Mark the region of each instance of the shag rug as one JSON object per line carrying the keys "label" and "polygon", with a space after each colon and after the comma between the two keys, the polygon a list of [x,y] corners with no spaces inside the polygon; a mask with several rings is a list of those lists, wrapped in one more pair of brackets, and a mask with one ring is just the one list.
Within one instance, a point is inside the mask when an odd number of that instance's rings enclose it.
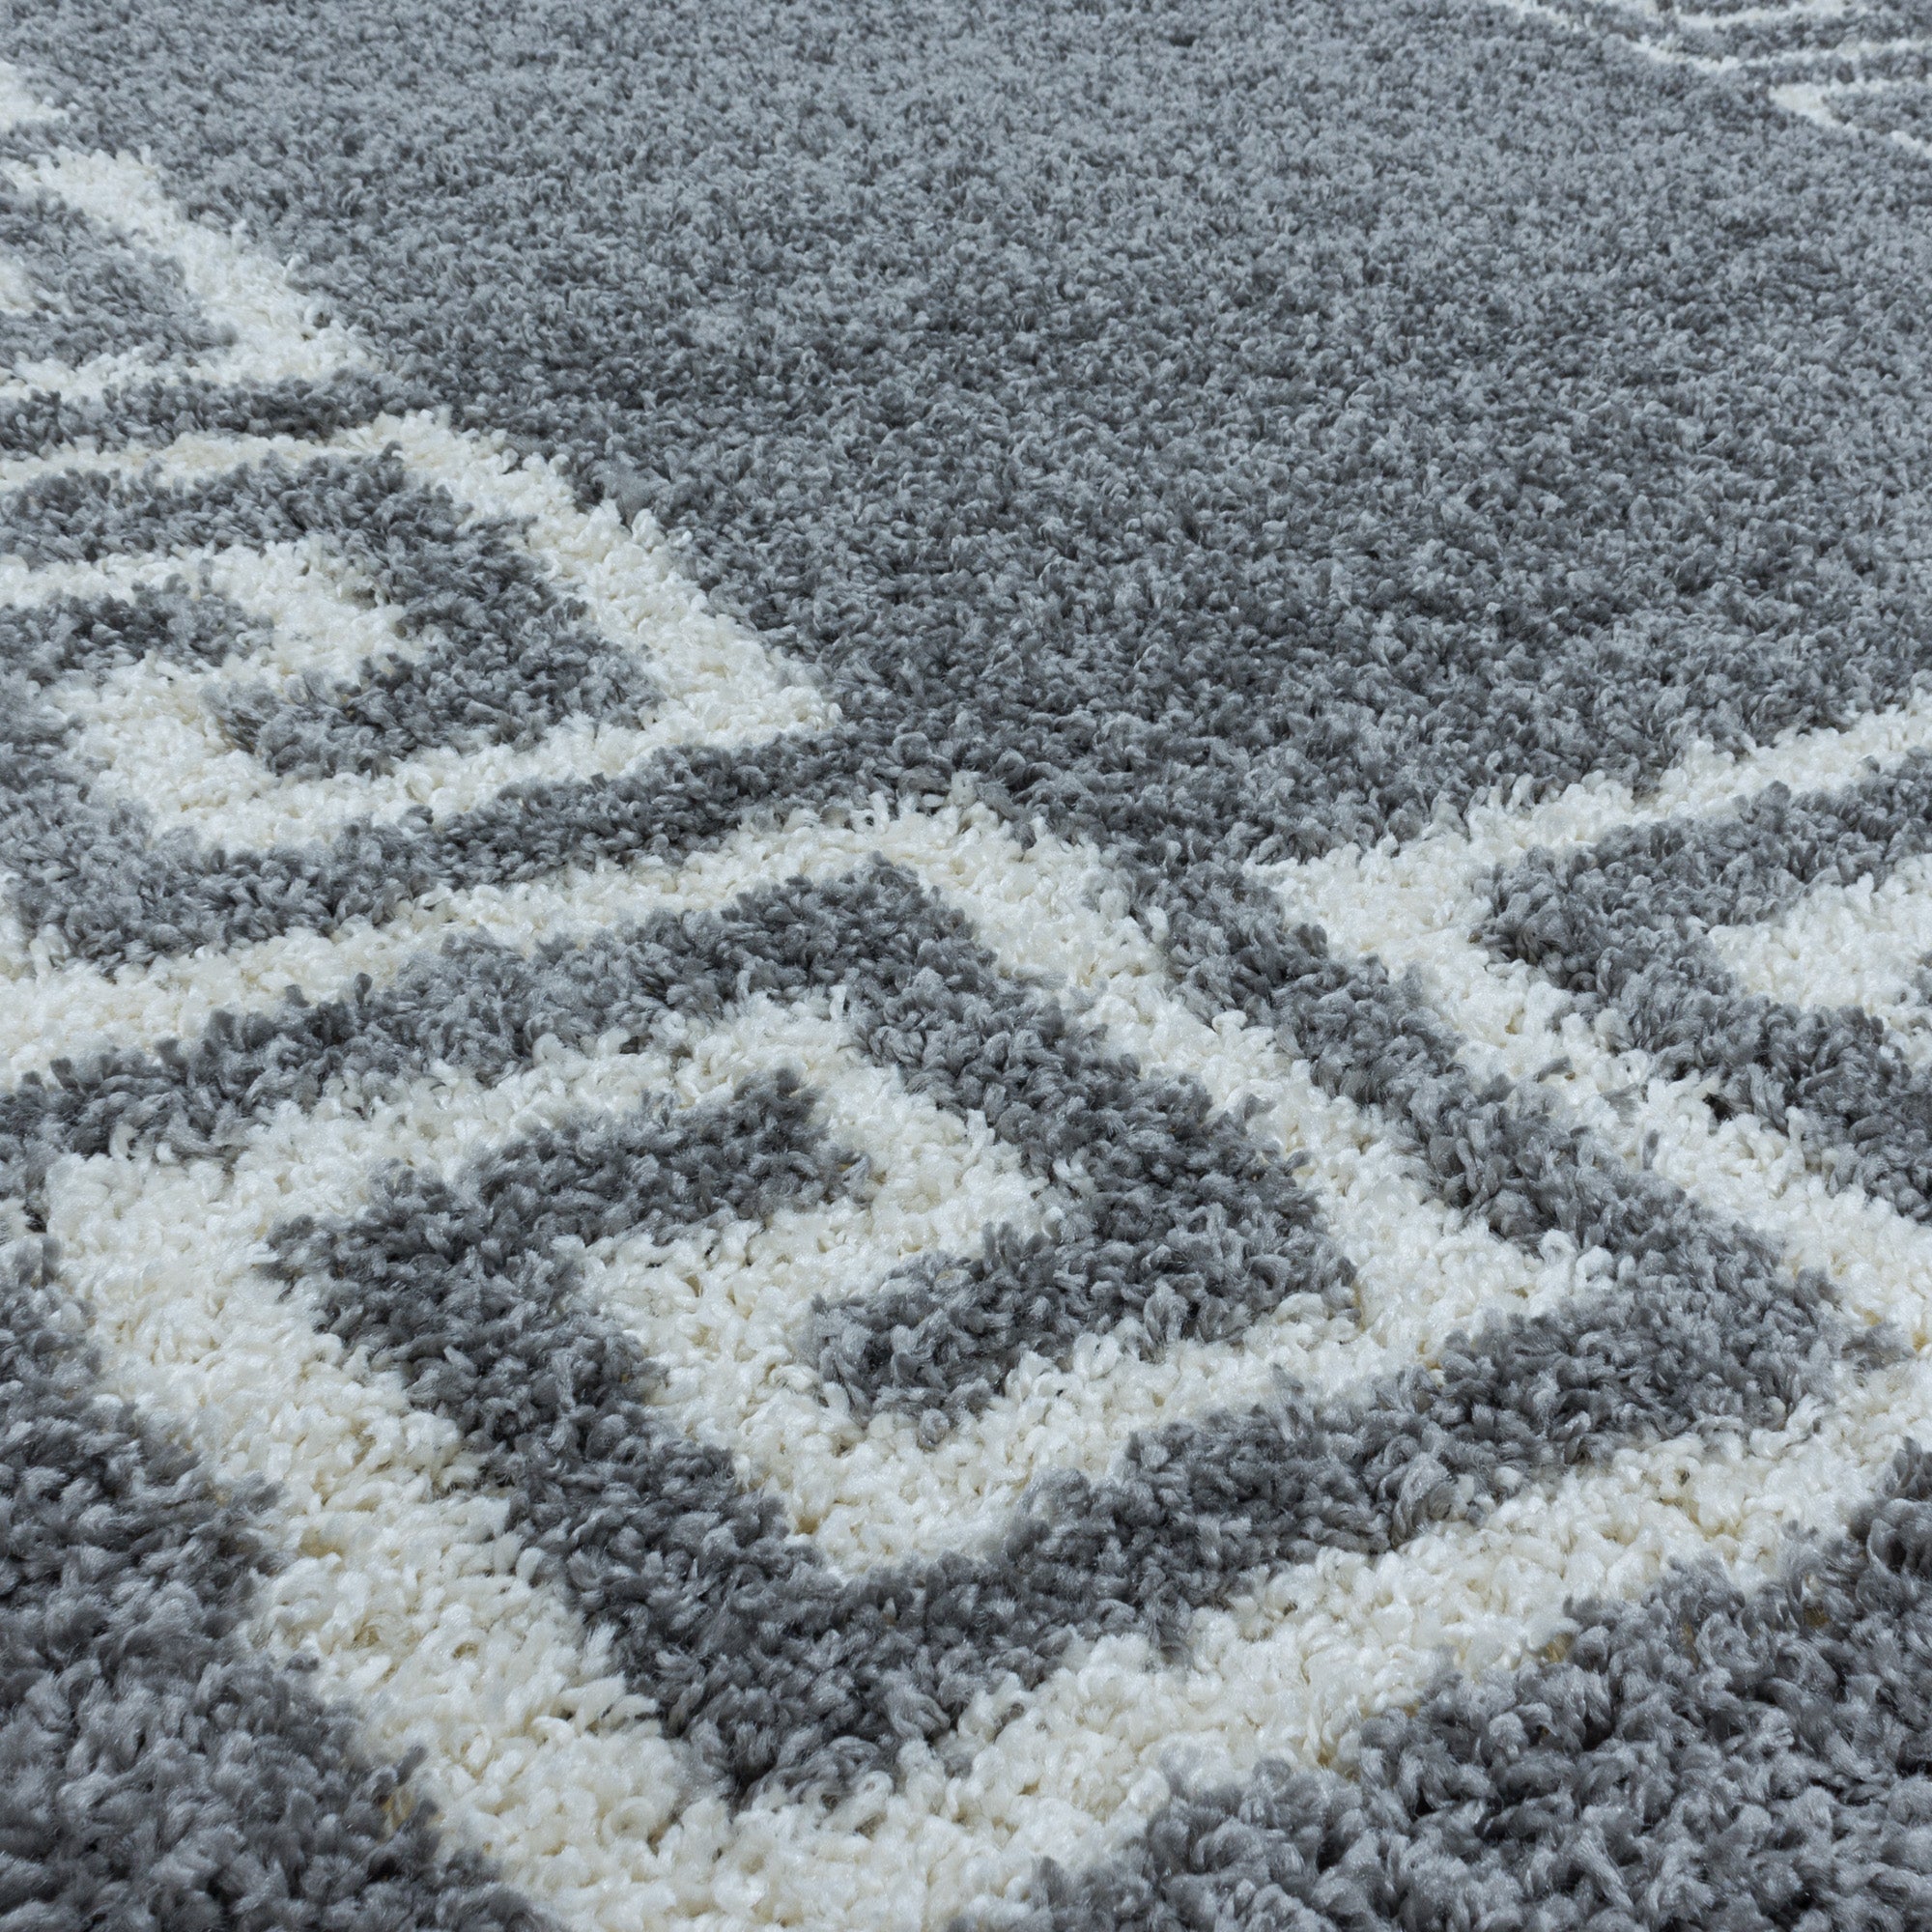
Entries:
{"label": "shag rug", "polygon": [[0,1932],[751,1932],[749,1928],[1910,1932],[1932,1913],[1932,3],[1917,0],[0,0]]}

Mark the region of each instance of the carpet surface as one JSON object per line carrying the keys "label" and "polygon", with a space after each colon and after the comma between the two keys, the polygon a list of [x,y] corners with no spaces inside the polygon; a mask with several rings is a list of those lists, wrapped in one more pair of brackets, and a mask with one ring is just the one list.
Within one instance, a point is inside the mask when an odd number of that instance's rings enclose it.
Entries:
{"label": "carpet surface", "polygon": [[1900,1932],[1932,1924],[1932,0],[0,0],[0,1932],[1139,1928],[1290,1932]]}

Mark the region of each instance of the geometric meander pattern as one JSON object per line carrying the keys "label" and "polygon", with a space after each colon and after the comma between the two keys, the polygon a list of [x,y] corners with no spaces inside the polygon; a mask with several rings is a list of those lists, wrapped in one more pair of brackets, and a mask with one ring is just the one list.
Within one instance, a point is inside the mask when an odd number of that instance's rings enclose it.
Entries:
{"label": "geometric meander pattern", "polygon": [[[707,607],[647,518],[582,504],[551,468],[420,410],[344,410],[323,439],[250,423],[76,442],[5,465],[9,931],[0,1143],[15,1251],[87,1316],[105,1381],[248,1503],[270,1552],[234,1639],[354,1712],[354,1747],[384,1763],[413,1753],[450,1833],[564,1923],[935,1923],[1022,1898],[1045,1857],[1077,1870],[1118,1855],[1189,1778],[1245,1779],[1266,1758],[1348,1769],[1364,1719],[1412,1704],[1441,1667],[1511,1667],[1561,1643],[1576,1597],[1636,1598],[1680,1557],[1766,1577],[1793,1527],[1836,1529],[1932,1409],[1926,872],[1926,702],[1735,757],[1690,757],[1640,801],[1612,783],[1483,805],[1460,827],[1261,874],[1291,927],[1321,928],[1293,1011],[1203,1010],[1094,854],[952,795],[822,814],[788,805],[668,824],[654,801],[832,721],[816,685]],[[82,403],[155,384],[231,394],[368,377],[361,355],[239,242],[187,223],[138,162],[54,146],[11,175],[24,201],[7,292],[21,342],[15,390]],[[1815,82],[1809,43],[1739,52],[1735,37],[1854,13],[1786,7],[1643,29],[1672,58],[1771,62],[1783,103],[1862,127],[1917,99],[1904,70]],[[86,338],[34,266],[54,257],[155,292],[152,335]]]}

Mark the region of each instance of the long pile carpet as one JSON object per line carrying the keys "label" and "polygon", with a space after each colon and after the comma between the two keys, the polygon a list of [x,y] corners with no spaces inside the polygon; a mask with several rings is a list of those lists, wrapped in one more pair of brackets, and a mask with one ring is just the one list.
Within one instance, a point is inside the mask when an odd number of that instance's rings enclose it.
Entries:
{"label": "long pile carpet", "polygon": [[0,0],[0,1932],[691,1932],[1189,1928],[1189,1932],[1901,1932],[1932,1926],[1932,3],[1855,0]]}

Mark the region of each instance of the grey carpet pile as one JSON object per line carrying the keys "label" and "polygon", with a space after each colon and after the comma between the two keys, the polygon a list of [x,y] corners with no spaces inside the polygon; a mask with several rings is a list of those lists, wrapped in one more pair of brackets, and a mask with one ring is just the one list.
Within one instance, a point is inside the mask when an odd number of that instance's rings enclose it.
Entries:
{"label": "grey carpet pile", "polygon": [[1898,1932],[1932,1925],[1932,5],[1925,0],[927,0],[0,1],[0,1932],[1190,1928],[1188,1932]]}

